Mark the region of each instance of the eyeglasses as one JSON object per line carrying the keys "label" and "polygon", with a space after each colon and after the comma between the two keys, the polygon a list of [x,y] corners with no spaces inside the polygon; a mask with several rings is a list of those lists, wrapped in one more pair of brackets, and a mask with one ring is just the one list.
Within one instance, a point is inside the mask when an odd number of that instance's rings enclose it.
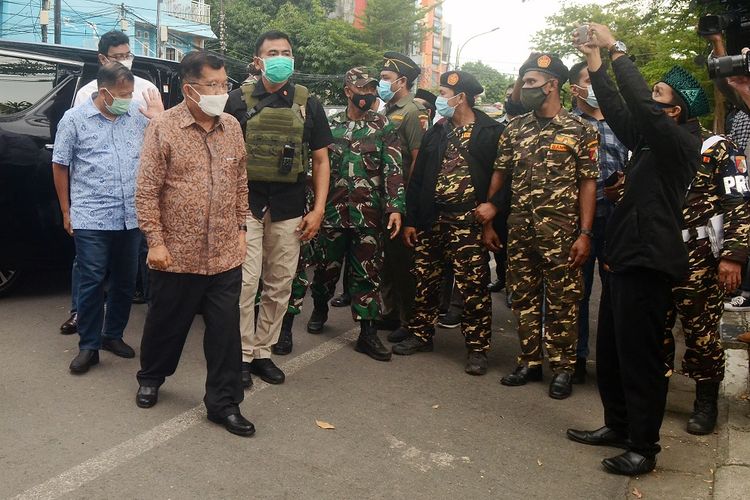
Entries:
{"label": "eyeglasses", "polygon": [[227,92],[232,90],[233,86],[232,82],[219,83],[213,82],[209,83],[193,82],[184,82],[192,85],[196,85],[210,88],[215,92],[219,90]]}
{"label": "eyeglasses", "polygon": [[134,58],[134,56],[131,52],[127,52],[129,53],[106,55],[107,59],[113,60],[116,61],[120,61],[132,59]]}

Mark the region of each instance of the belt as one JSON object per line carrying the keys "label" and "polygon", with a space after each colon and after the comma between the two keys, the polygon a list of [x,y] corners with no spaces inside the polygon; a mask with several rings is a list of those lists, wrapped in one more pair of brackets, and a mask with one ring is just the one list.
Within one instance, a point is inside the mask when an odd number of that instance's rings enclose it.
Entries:
{"label": "belt", "polygon": [[708,238],[708,232],[706,226],[697,226],[699,227],[686,229],[682,230],[682,236],[683,242],[688,242],[694,239],[699,240]]}

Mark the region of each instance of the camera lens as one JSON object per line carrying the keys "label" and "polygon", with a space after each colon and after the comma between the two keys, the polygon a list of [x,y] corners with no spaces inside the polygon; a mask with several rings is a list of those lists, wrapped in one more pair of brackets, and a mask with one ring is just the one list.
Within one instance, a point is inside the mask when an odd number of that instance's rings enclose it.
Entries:
{"label": "camera lens", "polygon": [[729,56],[709,58],[707,62],[708,73],[710,78],[724,78],[732,76],[746,75],[750,74],[750,57],[747,55],[734,55]]}

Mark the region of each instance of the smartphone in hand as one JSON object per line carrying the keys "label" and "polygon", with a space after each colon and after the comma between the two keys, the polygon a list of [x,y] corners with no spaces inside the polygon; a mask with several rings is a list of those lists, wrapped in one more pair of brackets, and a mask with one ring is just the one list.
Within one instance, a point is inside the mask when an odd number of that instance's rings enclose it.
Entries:
{"label": "smartphone in hand", "polygon": [[590,40],[589,29],[589,25],[583,25],[578,27],[575,31],[577,34],[578,45],[582,45],[588,43]]}

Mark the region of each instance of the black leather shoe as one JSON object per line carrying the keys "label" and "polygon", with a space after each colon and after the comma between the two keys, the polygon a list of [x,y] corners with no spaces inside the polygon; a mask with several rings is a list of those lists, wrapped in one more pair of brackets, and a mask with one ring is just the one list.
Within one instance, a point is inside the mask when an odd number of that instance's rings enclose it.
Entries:
{"label": "black leather shoe", "polygon": [[252,380],[250,364],[249,362],[244,362],[243,360],[241,368],[241,382],[243,388],[248,389],[253,386],[253,380]]}
{"label": "black leather shoe", "polygon": [[542,381],[543,377],[542,366],[538,365],[531,367],[524,365],[518,365],[514,371],[514,372],[501,378],[501,384],[508,386],[519,386],[524,385],[528,382],[533,381]]}
{"label": "black leather shoe", "polygon": [[69,318],[61,325],[60,329],[60,333],[64,335],[69,335],[77,333],[78,322],[77,319],[77,313],[73,312]]}
{"label": "black leather shoe", "polygon": [[411,355],[417,352],[432,352],[434,348],[433,342],[431,338],[429,340],[425,341],[413,334],[409,334],[407,338],[400,342],[392,346],[392,353],[399,355]]}
{"label": "black leather shoe", "polygon": [[596,430],[590,431],[568,429],[566,435],[571,440],[583,444],[597,446],[605,446],[625,449],[629,449],[629,440],[625,435],[605,426]]}
{"label": "black leather shoe", "polygon": [[217,424],[224,426],[227,431],[234,434],[245,437],[252,436],[255,432],[255,428],[253,424],[242,416],[239,412],[235,414],[231,414],[225,417],[220,417],[208,414],[208,420]]}
{"label": "black leather shoe", "polygon": [[572,384],[585,384],[587,376],[586,363],[586,358],[578,358],[576,360],[572,380]]}
{"label": "black leather shoe", "polygon": [[322,331],[325,324],[328,318],[328,309],[320,309],[316,307],[313,311],[307,324],[307,331],[312,334],[318,334]]}
{"label": "black leather shoe", "polygon": [[355,345],[355,351],[366,354],[373,359],[380,361],[390,361],[392,356],[391,351],[384,346],[377,335],[377,331],[371,321],[364,320],[360,322],[362,330]]}
{"label": "black leather shoe", "polygon": [[486,353],[478,351],[470,351],[467,357],[467,361],[465,367],[465,372],[468,374],[477,376],[486,374],[488,362]]}
{"label": "black leather shoe", "polygon": [[97,350],[80,350],[78,355],[73,359],[68,369],[73,373],[78,374],[82,374],[87,372],[91,366],[93,366],[99,363],[99,354]]}
{"label": "black leather shoe", "polygon": [[159,387],[153,386],[145,386],[141,385],[138,390],[136,396],[136,403],[138,407],[143,408],[148,408],[153,407],[157,403],[158,399],[158,393]]}
{"label": "black leather shoe", "polygon": [[351,297],[349,293],[345,292],[340,295],[334,298],[330,302],[331,307],[348,307],[351,303]]}
{"label": "black leather shoe", "polygon": [[136,290],[133,296],[132,301],[133,304],[145,304],[147,301],[143,291],[137,290]]}
{"label": "black leather shoe", "polygon": [[409,335],[408,328],[401,326],[387,335],[387,340],[392,343],[398,343],[406,339]]}
{"label": "black leather shoe", "polygon": [[117,356],[125,358],[135,358],[135,351],[120,338],[115,339],[104,339],[102,343],[102,349],[106,350],[111,352]]}
{"label": "black leather shoe", "polygon": [[271,349],[272,353],[278,355],[287,355],[291,353],[293,348],[293,338],[292,329],[295,315],[286,313],[283,319],[279,338],[276,344]]}
{"label": "black leather shoe", "polygon": [[275,365],[271,359],[267,358],[263,358],[261,359],[254,359],[249,365],[250,373],[257,375],[264,381],[270,384],[282,384],[285,380],[285,374]]}
{"label": "black leather shoe", "polygon": [[550,384],[549,391],[549,396],[554,399],[567,399],[572,393],[572,373],[567,371],[562,371],[554,375]]}
{"label": "black leather shoe", "polygon": [[493,281],[488,287],[488,288],[491,293],[495,293],[500,292],[505,288],[505,281],[503,280],[498,280],[500,279]]}
{"label": "black leather shoe", "polygon": [[620,455],[602,460],[602,464],[608,472],[615,474],[630,476],[636,476],[645,474],[654,470],[656,463],[656,457],[647,457],[632,451],[626,451]]}
{"label": "black leather shoe", "polygon": [[385,330],[392,331],[398,329],[401,325],[401,321],[398,319],[381,319],[379,320],[375,320],[374,323],[375,327],[379,330]]}
{"label": "black leather shoe", "polygon": [[443,328],[450,329],[458,328],[461,324],[462,320],[462,316],[460,312],[449,311],[446,315],[438,319],[438,326]]}

